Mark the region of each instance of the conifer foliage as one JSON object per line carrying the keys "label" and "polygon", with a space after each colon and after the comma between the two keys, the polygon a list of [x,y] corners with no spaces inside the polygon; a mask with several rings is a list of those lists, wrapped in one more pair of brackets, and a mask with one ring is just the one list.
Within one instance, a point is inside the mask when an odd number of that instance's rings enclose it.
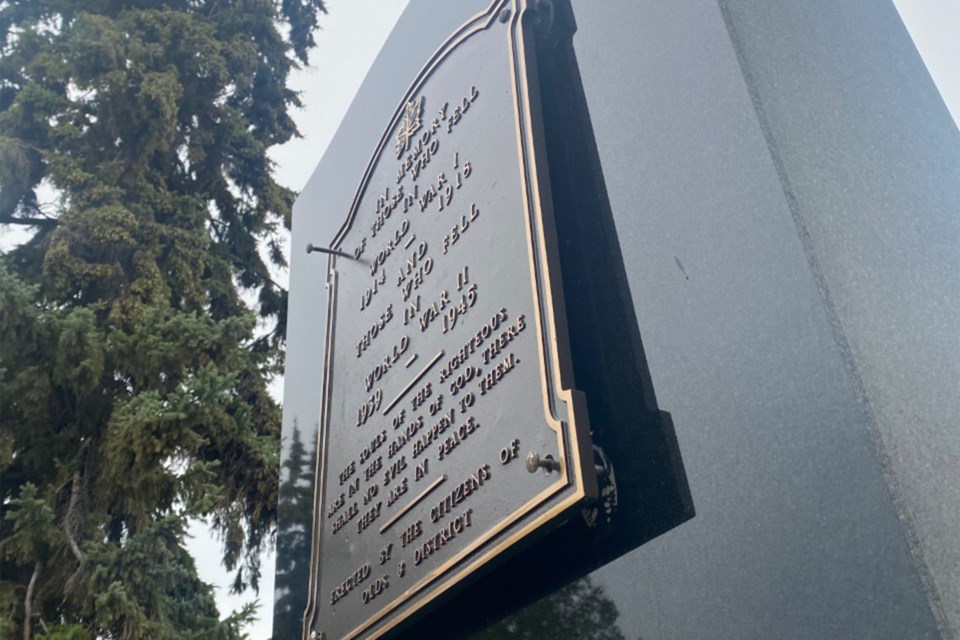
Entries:
{"label": "conifer foliage", "polygon": [[212,596],[183,547],[187,519],[207,516],[223,541],[225,566],[236,571],[236,591],[259,583],[258,555],[275,532],[278,482],[279,411],[266,386],[281,363],[286,293],[270,279],[269,264],[285,265],[277,234],[288,221],[294,194],[276,183],[267,150],[297,134],[289,111],[300,103],[287,84],[288,72],[307,59],[323,0],[5,0],[0,3],[0,224],[31,229],[30,240],[0,257],[0,638],[237,638],[252,612],[249,608],[221,621]]}

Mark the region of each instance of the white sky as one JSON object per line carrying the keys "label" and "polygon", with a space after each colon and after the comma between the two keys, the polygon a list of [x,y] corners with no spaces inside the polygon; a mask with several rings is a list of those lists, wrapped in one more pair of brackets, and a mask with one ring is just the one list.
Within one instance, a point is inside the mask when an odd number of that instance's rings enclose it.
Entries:
{"label": "white sky", "polygon": [[960,128],[960,0],[894,0],[894,4],[913,39],[956,124]]}

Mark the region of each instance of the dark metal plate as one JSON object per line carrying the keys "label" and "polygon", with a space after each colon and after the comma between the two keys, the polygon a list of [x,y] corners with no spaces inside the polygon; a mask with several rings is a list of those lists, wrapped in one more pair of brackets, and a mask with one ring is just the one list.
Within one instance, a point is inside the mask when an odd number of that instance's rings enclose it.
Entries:
{"label": "dark metal plate", "polygon": [[372,638],[383,636],[490,563],[531,538],[555,527],[598,490],[584,396],[574,389],[543,142],[533,44],[528,42],[527,0],[498,0],[451,35],[414,79],[374,153],[345,222],[329,249],[346,254],[329,256],[326,285],[329,298],[321,418],[309,601],[304,622],[305,637]]}

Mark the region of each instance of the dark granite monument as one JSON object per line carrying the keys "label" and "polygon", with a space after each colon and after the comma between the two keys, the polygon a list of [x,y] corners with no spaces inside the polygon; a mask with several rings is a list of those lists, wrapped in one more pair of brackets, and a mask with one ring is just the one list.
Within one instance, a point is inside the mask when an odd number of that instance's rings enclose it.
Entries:
{"label": "dark granite monument", "polygon": [[594,2],[586,0],[412,0],[367,77],[337,134],[294,208],[274,638],[294,638],[580,638],[956,638],[960,624],[960,355],[960,138],[889,0]]}

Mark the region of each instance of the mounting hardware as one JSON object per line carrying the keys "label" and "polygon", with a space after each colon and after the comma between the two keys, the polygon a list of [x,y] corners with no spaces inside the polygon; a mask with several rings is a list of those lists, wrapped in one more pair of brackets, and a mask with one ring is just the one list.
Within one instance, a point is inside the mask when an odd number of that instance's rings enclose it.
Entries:
{"label": "mounting hardware", "polygon": [[553,471],[560,471],[561,467],[560,462],[554,459],[552,455],[548,455],[541,459],[538,453],[530,452],[526,458],[526,468],[531,474],[542,468],[548,474]]}
{"label": "mounting hardware", "polygon": [[605,452],[599,447],[594,444],[593,449],[595,466],[597,473],[599,493],[597,501],[591,504],[582,510],[583,517],[588,527],[595,528],[601,525],[609,526],[612,522],[619,505],[619,497],[615,474],[613,466]]}
{"label": "mounting hardware", "polygon": [[306,252],[309,254],[315,252],[324,253],[334,255],[352,260],[356,260],[358,259],[349,254],[338,250],[316,246],[312,243],[307,243],[306,248]]}

